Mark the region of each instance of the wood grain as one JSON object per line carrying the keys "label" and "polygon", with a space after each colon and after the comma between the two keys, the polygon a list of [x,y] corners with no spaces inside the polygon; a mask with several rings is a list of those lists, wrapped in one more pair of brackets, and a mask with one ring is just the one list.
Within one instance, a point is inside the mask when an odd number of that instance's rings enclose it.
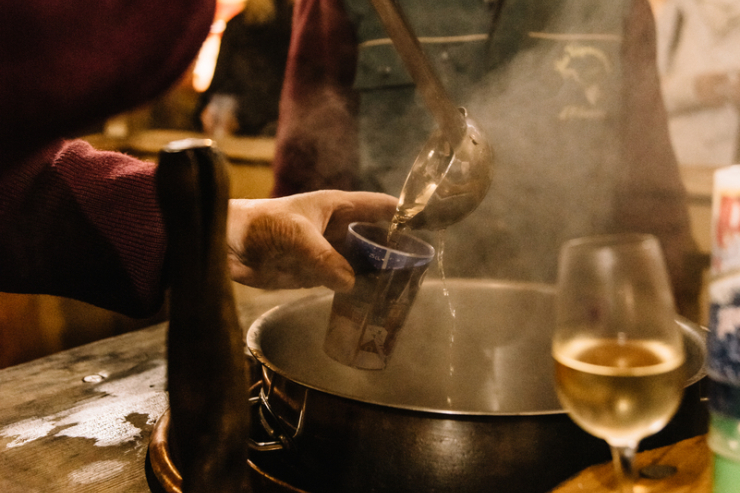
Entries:
{"label": "wood grain", "polygon": [[[149,488],[145,467],[148,443],[154,425],[169,404],[166,391],[166,337],[167,323],[158,325],[92,343],[29,362],[0,370],[0,493],[96,492],[145,493],[158,490]],[[239,286],[237,290],[239,322],[246,330],[256,318],[273,307],[313,294],[329,292],[325,288],[268,292]]]}
{"label": "wood grain", "polygon": [[[635,493],[711,493],[711,454],[706,443],[706,436],[702,435],[668,446],[638,454],[635,465],[637,470],[650,465],[669,465],[677,468],[677,473],[665,479],[655,479],[639,478],[635,485]],[[610,493],[617,491],[613,466],[610,462],[588,468],[578,475],[556,488],[552,493]]]}

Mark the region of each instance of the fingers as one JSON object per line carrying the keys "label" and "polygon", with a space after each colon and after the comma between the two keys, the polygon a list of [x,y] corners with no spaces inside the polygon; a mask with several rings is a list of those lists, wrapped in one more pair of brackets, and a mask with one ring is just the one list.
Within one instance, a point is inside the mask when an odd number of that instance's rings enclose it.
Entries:
{"label": "fingers", "polygon": [[322,285],[337,291],[348,291],[354,286],[354,272],[346,259],[337,252],[317,228],[310,221],[295,218],[293,234],[283,237],[282,241],[278,241],[280,254],[270,258],[274,263],[273,269],[286,274],[280,281],[286,281],[291,274],[294,278],[293,283],[303,287],[308,287]]}
{"label": "fingers", "polygon": [[264,289],[282,289],[305,288],[320,286],[325,286],[333,290],[342,292],[351,290],[354,284],[354,272],[345,259],[330,247],[317,251],[294,252],[274,259],[266,260],[259,264],[252,267],[247,266],[234,256],[229,256],[229,266],[232,280],[254,287]]}
{"label": "fingers", "polygon": [[390,221],[395,213],[398,199],[387,194],[368,192],[337,192],[335,200],[331,205],[331,211],[324,212],[328,215],[324,228],[324,235],[333,245],[344,239],[348,225],[352,222],[367,222]]}
{"label": "fingers", "polygon": [[230,206],[228,235],[230,271],[233,280],[255,287],[269,289],[305,287],[323,285],[337,291],[348,291],[354,286],[354,273],[348,262],[331,246],[341,244],[345,238],[348,224],[355,221],[374,222],[392,219],[398,199],[385,194],[365,192],[320,191],[282,198],[246,201],[231,200]]}
{"label": "fingers", "polygon": [[333,202],[328,203],[331,209],[332,219],[337,221],[350,222],[356,221],[367,222],[374,222],[386,220],[390,220],[393,216],[399,199],[386,194],[370,192],[345,192],[335,191],[336,195]]}
{"label": "fingers", "polygon": [[[267,289],[296,288],[323,285],[335,290],[344,291],[351,289],[354,283],[354,273],[345,259],[337,253],[312,221],[302,214],[289,213],[279,209],[273,213],[259,214],[250,218],[249,224],[240,233],[243,243],[232,241],[229,256],[231,278],[235,281],[255,287]],[[260,208],[269,202],[263,204],[255,204]],[[234,214],[233,219],[240,217]]]}
{"label": "fingers", "polygon": [[317,284],[325,286],[335,291],[344,292],[349,291],[353,288],[355,280],[355,275],[353,270],[345,258],[330,246],[330,245],[321,237],[327,248],[319,252],[313,254],[314,263],[313,274]]}

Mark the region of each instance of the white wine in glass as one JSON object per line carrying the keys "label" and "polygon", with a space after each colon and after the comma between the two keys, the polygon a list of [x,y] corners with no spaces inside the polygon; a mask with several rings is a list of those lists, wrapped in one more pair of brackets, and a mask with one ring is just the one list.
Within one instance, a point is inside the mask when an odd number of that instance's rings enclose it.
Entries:
{"label": "white wine in glass", "polygon": [[587,432],[606,441],[611,447],[621,493],[631,493],[633,480],[632,462],[640,440],[661,430],[678,409],[685,384],[683,339],[675,318],[675,309],[668,276],[659,243],[653,235],[621,234],[576,239],[565,243],[561,250],[558,268],[558,287],[556,301],[556,324],[553,340],[557,392],[562,405],[576,423]]}

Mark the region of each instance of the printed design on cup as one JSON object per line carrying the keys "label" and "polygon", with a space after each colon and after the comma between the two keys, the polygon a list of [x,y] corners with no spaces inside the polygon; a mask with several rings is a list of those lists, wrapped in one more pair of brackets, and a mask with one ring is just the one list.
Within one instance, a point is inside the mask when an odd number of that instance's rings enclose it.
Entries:
{"label": "printed design on cup", "polygon": [[404,324],[434,254],[434,247],[405,233],[396,250],[383,246],[387,235],[387,228],[363,223],[351,224],[347,239],[347,258],[355,271],[356,278],[353,290],[349,293],[335,293],[324,346],[325,353],[339,362],[352,367],[366,369],[384,369],[396,343],[398,335]]}

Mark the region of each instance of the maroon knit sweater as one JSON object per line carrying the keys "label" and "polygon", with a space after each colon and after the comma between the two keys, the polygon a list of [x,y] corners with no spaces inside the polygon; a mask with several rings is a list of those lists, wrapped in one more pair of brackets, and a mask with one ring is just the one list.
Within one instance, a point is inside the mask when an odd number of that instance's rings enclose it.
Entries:
{"label": "maroon knit sweater", "polygon": [[153,165],[119,153],[96,151],[85,142],[61,140],[102,119],[145,102],[169,88],[187,69],[207,35],[214,11],[214,0],[21,0],[5,3],[0,28],[0,236],[0,292],[52,294],[77,299],[133,316],[144,316],[154,313],[162,304],[164,289],[162,270],[167,244],[156,196]]}

